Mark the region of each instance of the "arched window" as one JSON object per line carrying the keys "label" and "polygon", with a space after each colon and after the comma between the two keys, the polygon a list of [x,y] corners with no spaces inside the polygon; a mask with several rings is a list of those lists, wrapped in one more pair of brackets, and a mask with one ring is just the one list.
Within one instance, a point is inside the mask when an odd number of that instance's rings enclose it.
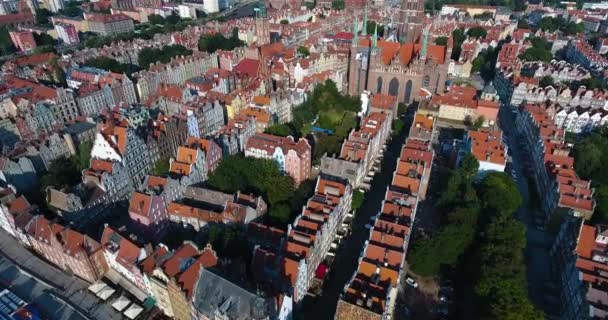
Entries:
{"label": "arched window", "polygon": [[427,75],[423,77],[422,86],[423,88],[427,88],[427,89],[429,88],[430,80],[430,76]]}
{"label": "arched window", "polygon": [[393,96],[397,96],[398,92],[399,85],[399,81],[395,78],[393,78],[389,83],[389,89],[388,91],[389,95]]}
{"label": "arched window", "polygon": [[406,84],[405,90],[405,94],[404,99],[405,97],[405,103],[410,103],[412,87],[412,80],[408,80]]}
{"label": "arched window", "polygon": [[382,89],[383,81],[381,77],[378,77],[377,80],[377,93],[381,93]]}

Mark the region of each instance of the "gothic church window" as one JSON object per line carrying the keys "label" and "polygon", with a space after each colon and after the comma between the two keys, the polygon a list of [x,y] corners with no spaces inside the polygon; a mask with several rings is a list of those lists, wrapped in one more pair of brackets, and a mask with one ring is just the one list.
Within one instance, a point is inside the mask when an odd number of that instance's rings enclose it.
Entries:
{"label": "gothic church window", "polygon": [[381,77],[378,77],[377,80],[377,93],[381,93],[382,89],[383,82]]}
{"label": "gothic church window", "polygon": [[412,80],[408,80],[406,84],[405,91],[405,103],[409,103],[411,97],[412,85]]}
{"label": "gothic church window", "polygon": [[424,88],[429,88],[430,82],[430,76],[427,75],[423,77],[422,86]]}
{"label": "gothic church window", "polygon": [[393,78],[389,83],[389,87],[388,91],[389,95],[393,96],[397,96],[399,87],[399,81],[396,79],[398,78]]}

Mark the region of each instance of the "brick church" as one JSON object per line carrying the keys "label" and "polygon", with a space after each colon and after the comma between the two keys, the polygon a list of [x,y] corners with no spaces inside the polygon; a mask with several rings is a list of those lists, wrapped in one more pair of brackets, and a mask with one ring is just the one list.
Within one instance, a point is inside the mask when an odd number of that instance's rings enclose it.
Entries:
{"label": "brick church", "polygon": [[367,22],[367,12],[364,14],[361,37],[358,34],[359,27],[356,19],[354,25],[354,36],[350,51],[349,76],[348,91],[350,95],[359,95],[363,90],[395,96],[399,102],[411,103],[418,99],[422,88],[428,94],[441,93],[445,90],[451,47],[442,46],[429,43],[429,32],[430,24],[424,25],[424,0],[403,0],[398,24],[394,29],[395,36],[385,39],[378,39],[377,31],[370,37],[366,34]]}

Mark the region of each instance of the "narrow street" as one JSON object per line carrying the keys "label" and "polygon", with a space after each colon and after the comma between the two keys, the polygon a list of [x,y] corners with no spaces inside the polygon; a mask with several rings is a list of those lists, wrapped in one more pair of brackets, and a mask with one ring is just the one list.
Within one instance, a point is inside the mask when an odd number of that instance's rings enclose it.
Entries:
{"label": "narrow street", "polygon": [[391,181],[393,173],[396,168],[396,162],[406,138],[413,119],[413,110],[408,110],[407,114],[403,117],[404,125],[402,132],[390,141],[384,155],[381,172],[377,173],[372,181],[371,188],[365,195],[365,201],[355,216],[351,226],[353,232],[345,240],[341,249],[337,252],[335,261],[330,273],[324,284],[322,294],[314,298],[308,296],[303,300],[302,307],[296,313],[296,319],[312,319],[316,320],[333,319],[338,299],[348,281],[350,280],[358,265],[358,260],[370,230],[365,228],[365,224],[370,221],[370,217],[378,213],[387,188]]}
{"label": "narrow street", "polygon": [[539,208],[538,200],[534,197],[529,196],[536,190],[531,190],[534,186],[529,185],[524,168],[525,168],[525,153],[520,144],[521,140],[517,136],[515,129],[514,115],[510,111],[509,113],[501,111],[501,127],[511,156],[513,160],[507,165],[507,172],[515,181],[522,196],[523,202],[517,213],[517,217],[526,227],[527,245],[525,251],[525,258],[527,271],[528,291],[531,300],[536,307],[546,313],[551,310],[546,304],[547,296],[552,294],[547,288],[545,284],[552,280],[549,252],[552,242],[552,236],[546,231],[540,230],[536,224],[533,217],[535,208]]}

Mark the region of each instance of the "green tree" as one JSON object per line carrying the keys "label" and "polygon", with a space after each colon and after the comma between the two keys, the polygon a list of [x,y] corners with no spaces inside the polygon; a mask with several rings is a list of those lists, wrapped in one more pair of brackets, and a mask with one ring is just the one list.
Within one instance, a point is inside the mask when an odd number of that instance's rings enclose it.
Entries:
{"label": "green tree", "polygon": [[77,149],[77,153],[76,158],[78,171],[81,171],[86,169],[90,167],[90,163],[91,153],[93,145],[93,141],[87,141],[80,144]]}
{"label": "green tree", "polygon": [[288,25],[289,24],[289,20],[285,19],[281,19],[283,20],[280,20],[280,24],[284,25]]}
{"label": "green tree", "polygon": [[271,218],[277,220],[279,223],[286,224],[290,222],[291,214],[291,209],[288,204],[281,202],[271,207],[269,211],[269,214]]}
{"label": "green tree", "polygon": [[368,22],[366,32],[371,35],[373,35],[375,31],[376,27],[377,27],[378,34],[379,36],[383,36],[384,32],[384,25],[382,25],[378,23],[375,21],[372,20]]}
{"label": "green tree", "polygon": [[594,223],[600,224],[604,224],[608,223],[608,185],[601,185],[596,188],[594,195],[596,202],[596,208],[593,214],[592,218]]}
{"label": "green tree", "polygon": [[517,29],[530,29],[530,26],[527,20],[527,19],[524,18],[518,21]]}
{"label": "green tree", "polygon": [[452,55],[451,58],[455,60],[458,60],[460,56],[461,51],[461,47],[463,43],[466,38],[464,31],[464,29],[458,28],[460,29],[455,29],[452,33],[454,47],[453,45]]}
{"label": "green tree", "polygon": [[33,53],[35,54],[39,54],[53,52],[54,50],[53,46],[51,45],[45,45],[41,46],[37,46],[34,50]]}
{"label": "green tree", "polygon": [[482,27],[472,27],[474,28],[470,28],[466,33],[469,37],[478,38],[485,38],[487,34],[487,30]]}
{"label": "green tree", "polygon": [[0,55],[8,55],[17,51],[12,42],[7,27],[4,26],[0,26]]}
{"label": "green tree", "polygon": [[290,205],[293,215],[294,216],[300,213],[303,207],[306,203],[310,197],[314,195],[316,184],[316,180],[311,179],[301,182],[297,189],[294,191],[294,195],[290,199]]}
{"label": "green tree", "polygon": [[527,49],[526,49],[522,55],[521,54],[520,58],[527,61],[542,61],[547,62],[553,59],[553,56],[551,52],[545,49],[544,49],[532,47]]}
{"label": "green tree", "polygon": [[363,204],[365,197],[365,193],[359,190],[355,190],[353,193],[351,207],[352,210],[355,211],[359,209]]}
{"label": "green tree", "polygon": [[172,14],[170,15],[165,19],[167,24],[171,25],[175,25],[181,21],[181,19],[179,15],[178,16],[176,12],[172,12]]}
{"label": "green tree", "polygon": [[550,76],[544,76],[540,81],[539,83],[541,87],[553,86],[554,84],[554,79]]}
{"label": "green tree", "polygon": [[404,128],[405,126],[402,120],[398,118],[393,121],[392,126],[393,135],[398,136]]}
{"label": "green tree", "polygon": [[295,136],[296,134],[293,129],[289,124],[278,124],[267,127],[265,130],[265,133],[272,134],[272,135],[286,137],[292,135],[290,136]]}
{"label": "green tree", "polygon": [[64,9],[60,10],[59,14],[70,17],[81,17],[82,13],[82,9],[80,8],[81,2],[75,1],[69,1],[71,2],[66,2],[65,5]]}
{"label": "green tree", "polygon": [[475,130],[478,130],[483,127],[483,125],[485,121],[485,117],[482,115],[478,117],[474,120],[473,127]]}
{"label": "green tree", "polygon": [[308,57],[310,54],[309,49],[303,46],[299,46],[297,49],[297,53],[303,56],[304,57]]}
{"label": "green tree", "polygon": [[73,186],[80,181],[81,173],[79,170],[77,162],[74,158],[69,158],[61,157],[61,158],[54,160],[49,166],[47,173],[43,175],[40,181],[40,189],[43,195],[45,193],[47,187],[53,187],[57,189],[61,189]]}
{"label": "green tree", "polygon": [[335,136],[331,135],[319,134],[317,141],[313,150],[313,158],[315,163],[318,163],[323,155],[323,154],[327,154],[328,156],[339,155],[340,150],[342,142],[342,138]]}
{"label": "green tree", "polygon": [[575,144],[574,155],[576,172],[583,177],[593,177],[598,172],[604,168],[605,160],[605,151],[608,151],[606,139],[596,134],[595,135],[582,140]]}
{"label": "green tree", "polygon": [[463,158],[460,165],[460,171],[465,178],[470,179],[471,179],[477,175],[479,167],[479,162],[472,153],[467,153]]}
{"label": "green tree", "polygon": [[198,44],[199,50],[207,52],[212,53],[218,50],[225,50],[229,51],[235,49],[233,48],[244,46],[245,44],[244,42],[238,39],[238,29],[235,28],[237,32],[233,29],[232,37],[228,38],[224,37],[223,35],[218,33],[211,35],[203,35],[199,40]]}
{"label": "green tree", "polygon": [[158,176],[162,176],[168,173],[170,169],[170,166],[169,161],[163,160],[158,160],[155,164],[153,170],[153,174]]}
{"label": "green tree", "polygon": [[500,214],[510,214],[516,211],[522,203],[522,197],[512,179],[505,172],[491,172],[486,175],[480,184],[479,191],[478,189],[479,196],[486,209],[490,209]]}
{"label": "green tree", "polygon": [[486,62],[485,59],[485,55],[481,54],[480,54],[473,60],[472,67],[471,71],[474,72],[481,72],[481,71],[483,67]]}
{"label": "green tree", "polygon": [[50,18],[53,14],[48,10],[43,8],[41,9],[36,9],[36,13],[35,16],[36,20],[36,25],[43,26],[49,26],[51,25]]}
{"label": "green tree", "polygon": [[563,30],[567,35],[575,35],[583,32],[584,30],[584,25],[581,23],[569,22],[565,27]]}
{"label": "green tree", "polygon": [[448,42],[448,37],[442,36],[435,38],[435,44],[438,45],[446,46]]}
{"label": "green tree", "polygon": [[548,31],[552,32],[558,30],[559,26],[557,22],[553,17],[550,17],[546,16],[548,17],[543,17],[539,22],[538,27],[544,31]]}
{"label": "green tree", "polygon": [[46,33],[44,33],[38,34],[34,33],[34,39],[36,43],[37,46],[53,46],[55,43],[55,39]]}
{"label": "green tree", "polygon": [[155,14],[150,14],[152,15],[148,15],[148,23],[152,25],[164,25],[166,21],[165,20],[162,16]]}
{"label": "green tree", "polygon": [[[277,165],[274,161],[270,160],[250,158],[245,158],[241,156],[230,156],[222,161],[216,170],[209,176],[208,183],[212,188],[225,192],[232,193],[239,191],[260,195],[267,201],[270,213],[274,208],[280,204],[289,205],[292,197],[294,197],[294,183],[292,178],[281,174]],[[278,217],[283,216],[284,208],[277,208],[274,214]]]}
{"label": "green tree", "polygon": [[166,45],[161,48],[163,49],[149,48],[145,48],[141,50],[138,56],[138,64],[144,68],[148,68],[151,64],[159,61],[162,63],[169,63],[172,58],[179,56],[186,56],[191,55],[193,51],[188,49],[181,45]]}
{"label": "green tree", "polygon": [[333,0],[332,3],[331,8],[335,10],[343,10],[345,7],[345,2],[342,0]]}

